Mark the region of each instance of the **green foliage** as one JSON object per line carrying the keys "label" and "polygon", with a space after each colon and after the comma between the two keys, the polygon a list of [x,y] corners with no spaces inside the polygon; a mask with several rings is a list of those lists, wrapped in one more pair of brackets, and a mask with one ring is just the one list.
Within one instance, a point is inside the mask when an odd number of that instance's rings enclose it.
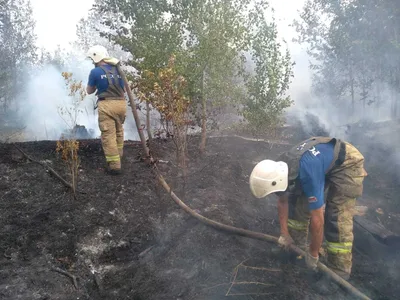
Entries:
{"label": "green foliage", "polygon": [[287,49],[284,55],[281,51],[281,47],[277,37],[278,32],[274,22],[268,22],[263,15],[255,15],[253,35],[251,39],[252,57],[255,64],[254,74],[251,74],[246,83],[247,91],[247,97],[244,104],[243,115],[247,121],[249,129],[255,134],[263,134],[266,130],[274,128],[281,124],[283,111],[293,103],[287,93],[290,84],[290,80],[292,76],[292,65],[289,51]]}
{"label": "green foliage", "polygon": [[[170,1],[164,0],[146,1],[105,0],[96,2],[94,8],[98,15],[103,16],[102,24],[108,27],[107,33],[103,32],[105,36],[133,55],[129,64],[139,70],[141,76],[135,79],[134,87],[147,99],[154,98],[154,77],[148,74],[157,74],[159,70],[167,66],[169,58],[173,55],[176,57],[174,69],[186,79],[185,95],[191,102],[191,113],[202,129],[201,151],[205,146],[206,132],[213,118],[218,119],[218,113],[228,108],[236,108],[246,105],[245,115],[252,124],[259,123],[259,128],[262,122],[264,127],[276,124],[284,109],[290,105],[290,99],[284,95],[290,84],[291,66],[289,53],[281,55],[275,25],[267,22],[263,13],[268,6],[266,1],[236,0],[186,0]],[[256,66],[255,75],[250,77],[245,70],[246,64],[245,53],[252,50]]]}
{"label": "green foliage", "polygon": [[204,109],[197,111],[198,105],[193,106],[193,112],[197,117],[199,125],[209,119],[213,110],[227,106],[238,105],[243,98],[244,90],[239,78],[243,72],[244,62],[243,51],[248,50],[247,12],[251,1],[229,1],[211,0],[209,1],[182,1],[180,14],[182,18],[185,31],[189,33],[185,43],[186,55],[183,61],[186,67],[185,75],[189,83],[189,93],[193,103],[199,105]]}
{"label": "green foliage", "polygon": [[187,139],[187,135],[188,125],[190,122],[188,114],[190,105],[190,101],[185,95],[186,85],[187,83],[184,77],[178,73],[178,70],[175,64],[175,57],[171,56],[167,66],[161,69],[156,73],[147,72],[146,76],[149,78],[144,82],[153,82],[152,86],[140,87],[140,90],[149,91],[149,93],[140,92],[139,95],[143,101],[148,101],[158,110],[167,124],[171,123],[171,131],[168,126],[165,129],[170,136],[171,136],[176,148],[177,158],[177,162],[186,177],[187,170],[186,165]]}
{"label": "green foliage", "polygon": [[108,31],[101,32],[101,36],[105,37],[122,47],[122,49],[132,54],[133,58],[129,63],[134,67],[140,71],[147,70],[153,72],[162,67],[166,66],[170,55],[178,51],[182,44],[182,32],[177,18],[173,16],[168,19],[167,15],[170,9],[170,5],[167,0],[155,1],[140,1],[106,0],[104,1],[96,1],[94,8],[96,12],[102,16],[102,24],[106,26]]}

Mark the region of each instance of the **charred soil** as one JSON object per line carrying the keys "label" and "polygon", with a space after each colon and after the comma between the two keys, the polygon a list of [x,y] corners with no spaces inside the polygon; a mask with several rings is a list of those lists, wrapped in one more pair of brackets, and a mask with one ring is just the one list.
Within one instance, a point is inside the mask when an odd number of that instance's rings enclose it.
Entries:
{"label": "charred soil", "polygon": [[[73,199],[70,191],[40,165],[29,161],[19,153],[12,144],[0,144],[0,299],[49,299],[166,300],[269,299],[353,299],[343,291],[328,297],[320,296],[313,291],[305,275],[305,268],[300,259],[295,265],[286,263],[275,255],[275,245],[227,234],[206,226],[192,218],[176,205],[158,183],[150,167],[140,161],[141,144],[127,140],[123,162],[123,174],[119,176],[106,175],[103,170],[104,161],[100,140],[82,140],[79,152],[81,163],[79,171],[77,200]],[[156,140],[152,144],[153,155],[160,160],[159,168],[178,196],[195,211],[221,223],[277,236],[279,231],[275,201],[256,200],[251,196],[248,185],[248,177],[254,164],[267,156],[273,158],[290,146],[289,142],[275,143],[258,142],[236,137],[209,138],[207,154],[201,157],[197,154],[198,138],[190,138],[188,177],[185,184],[176,167],[173,144],[169,141]],[[356,236],[353,273],[350,282],[373,299],[398,299],[400,294],[397,250],[382,248],[383,256],[361,250],[375,246],[373,239]],[[68,180],[64,163],[56,152],[56,143],[52,141],[18,143],[26,153],[50,166]],[[393,220],[400,210],[383,199],[367,196],[381,194],[374,175],[366,181],[368,195],[359,200],[360,205],[365,204],[391,212]],[[370,218],[379,218],[395,232],[398,222],[388,221],[390,216],[371,213]],[[392,193],[399,185],[394,184],[385,188]],[[76,277],[77,288],[72,280]]]}

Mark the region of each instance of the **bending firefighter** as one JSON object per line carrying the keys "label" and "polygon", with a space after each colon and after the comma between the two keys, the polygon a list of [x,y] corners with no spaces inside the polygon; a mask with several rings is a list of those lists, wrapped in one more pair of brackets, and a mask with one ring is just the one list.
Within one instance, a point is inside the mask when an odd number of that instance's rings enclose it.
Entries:
{"label": "bending firefighter", "polygon": [[92,94],[97,90],[98,119],[103,149],[107,164],[106,171],[110,174],[121,174],[121,159],[123,155],[124,135],[124,130],[123,126],[126,116],[126,103],[124,94],[125,90],[123,81],[116,67],[106,62],[109,57],[106,49],[101,46],[94,46],[89,49],[87,54],[93,61],[95,68],[91,70],[88,81],[87,90],[87,94]]}
{"label": "bending firefighter", "polygon": [[[367,174],[364,168],[364,156],[350,143],[335,138],[323,137],[314,137],[300,143],[281,155],[277,161],[265,160],[258,163],[253,170],[250,177],[250,188],[255,197],[262,198],[274,192],[278,197],[278,211],[281,230],[279,244],[285,248],[294,243],[307,253],[305,260],[308,267],[316,271],[319,258],[319,253],[325,235],[327,255],[327,266],[346,280],[350,277],[352,265],[353,227],[353,214],[356,202],[356,198],[362,195],[364,178]],[[328,293],[333,290],[329,280],[323,276],[317,287],[321,293]],[[309,228],[311,241],[308,246],[308,236]]]}

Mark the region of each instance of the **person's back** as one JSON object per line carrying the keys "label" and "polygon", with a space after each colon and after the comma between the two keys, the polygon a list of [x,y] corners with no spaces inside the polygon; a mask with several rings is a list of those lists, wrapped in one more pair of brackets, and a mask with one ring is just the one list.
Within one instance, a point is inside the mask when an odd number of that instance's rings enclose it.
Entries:
{"label": "person's back", "polygon": [[299,178],[304,195],[308,198],[310,210],[317,209],[324,205],[324,194],[326,175],[334,157],[334,144],[330,143],[322,143],[316,145],[302,155],[299,161]]}
{"label": "person's back", "polygon": [[99,100],[105,100],[105,98],[113,98],[124,97],[124,83],[115,66],[113,66],[103,63],[92,69],[89,75],[88,86],[95,86],[97,90],[96,94]]}

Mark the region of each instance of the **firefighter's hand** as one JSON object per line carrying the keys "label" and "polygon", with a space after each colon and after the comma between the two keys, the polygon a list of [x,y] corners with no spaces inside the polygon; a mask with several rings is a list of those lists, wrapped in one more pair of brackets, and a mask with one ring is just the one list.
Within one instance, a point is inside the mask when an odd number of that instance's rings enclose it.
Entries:
{"label": "firefighter's hand", "polygon": [[290,245],[294,244],[294,241],[290,235],[281,235],[278,240],[278,244],[285,249],[288,249]]}
{"label": "firefighter's hand", "polygon": [[317,269],[317,265],[319,260],[319,256],[315,257],[310,254],[310,252],[307,252],[305,259],[306,264],[308,268],[315,271]]}

